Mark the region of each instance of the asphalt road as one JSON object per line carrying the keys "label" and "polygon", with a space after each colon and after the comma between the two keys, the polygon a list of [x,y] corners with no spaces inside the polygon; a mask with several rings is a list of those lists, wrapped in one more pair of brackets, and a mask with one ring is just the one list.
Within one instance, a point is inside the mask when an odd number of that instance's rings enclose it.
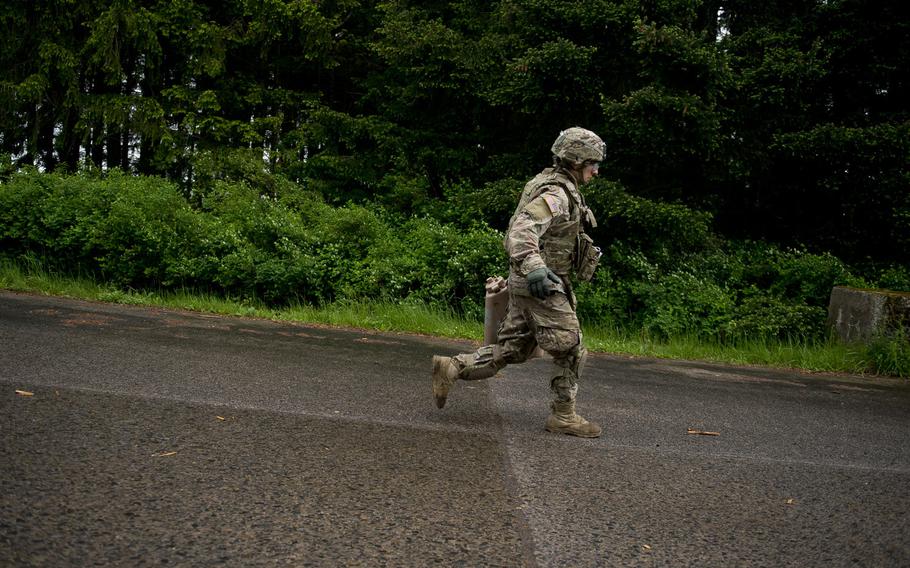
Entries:
{"label": "asphalt road", "polygon": [[[544,432],[548,397],[547,360],[510,367],[490,381],[457,384],[444,410],[434,408],[429,375],[431,355],[470,350],[470,343],[119,306],[0,292],[0,566],[707,566],[910,566],[910,390],[897,381],[593,355],[580,391],[580,412],[605,427],[602,439],[584,440]],[[719,433],[715,437],[687,433],[689,428]]]}

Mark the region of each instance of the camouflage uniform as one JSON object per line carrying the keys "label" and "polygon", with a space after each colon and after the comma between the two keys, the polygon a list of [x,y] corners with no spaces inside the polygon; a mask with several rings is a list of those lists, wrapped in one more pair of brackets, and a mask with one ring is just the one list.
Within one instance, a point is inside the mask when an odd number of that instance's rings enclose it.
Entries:
{"label": "camouflage uniform", "polygon": [[[561,169],[551,168],[544,171],[527,184],[511,221],[504,243],[510,260],[508,312],[500,327],[498,344],[484,347],[472,354],[455,356],[461,379],[472,380],[489,378],[506,365],[525,361],[538,345],[551,356],[556,367],[550,387],[556,400],[574,400],[585,352],[581,339],[580,327],[575,311],[575,297],[568,277],[573,265],[575,243],[580,229],[582,201],[571,173]],[[532,270],[547,266],[562,279],[562,291],[543,299],[532,297],[525,277]]]}
{"label": "camouflage uniform", "polygon": [[[557,165],[540,173],[525,186],[504,240],[510,263],[508,283],[509,295],[508,311],[500,326],[497,344],[485,346],[473,353],[458,355],[450,359],[434,358],[434,392],[446,373],[454,380],[476,380],[488,378],[507,365],[525,361],[538,345],[552,357],[554,366],[550,384],[554,409],[560,405],[571,405],[572,416],[580,376],[583,370],[586,354],[576,313],[576,300],[569,278],[576,266],[578,241],[584,222],[597,226],[578,189],[578,172]],[[543,298],[532,296],[527,277],[532,272],[542,268],[552,270],[555,293]],[[444,405],[448,387],[443,385],[442,398],[437,392],[437,405]],[[560,139],[554,145],[554,154]],[[601,144],[600,139],[590,133]]]}

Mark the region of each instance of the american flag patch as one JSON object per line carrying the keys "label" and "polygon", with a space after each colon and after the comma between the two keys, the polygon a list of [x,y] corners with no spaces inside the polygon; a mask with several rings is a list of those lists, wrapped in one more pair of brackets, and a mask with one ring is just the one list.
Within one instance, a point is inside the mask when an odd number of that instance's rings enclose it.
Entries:
{"label": "american flag patch", "polygon": [[555,216],[560,213],[560,209],[559,200],[555,196],[551,195],[542,195],[543,198],[551,212]]}

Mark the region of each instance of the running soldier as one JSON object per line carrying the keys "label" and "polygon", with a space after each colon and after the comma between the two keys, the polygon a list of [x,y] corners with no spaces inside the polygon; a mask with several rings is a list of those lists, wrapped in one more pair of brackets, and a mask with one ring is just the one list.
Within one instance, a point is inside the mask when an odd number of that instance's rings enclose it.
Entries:
{"label": "running soldier", "polygon": [[601,427],[578,416],[575,410],[579,379],[584,368],[586,353],[576,313],[576,298],[569,279],[571,272],[580,280],[591,280],[601,253],[584,231],[585,225],[596,228],[596,222],[578,188],[597,176],[599,164],[604,158],[605,144],[594,132],[574,126],[562,132],[551,147],[555,165],[542,171],[525,186],[504,240],[510,263],[508,281],[509,301],[507,314],[500,325],[497,344],[481,347],[476,352],[453,357],[433,356],[433,390],[437,406],[443,409],[449,392],[457,380],[478,380],[490,378],[507,365],[525,362],[538,345],[552,357],[554,366],[550,383],[552,403],[545,427],[548,431],[590,438],[601,436]]}

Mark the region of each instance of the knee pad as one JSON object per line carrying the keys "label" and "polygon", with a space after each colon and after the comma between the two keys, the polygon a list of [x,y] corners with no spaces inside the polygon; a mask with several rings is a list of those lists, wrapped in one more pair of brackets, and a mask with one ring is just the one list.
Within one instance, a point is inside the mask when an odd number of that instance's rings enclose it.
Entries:
{"label": "knee pad", "polygon": [[472,354],[464,356],[457,356],[455,358],[460,368],[459,378],[463,380],[476,380],[485,379],[493,376],[507,364],[502,355],[501,348],[497,345],[487,345],[479,349]]}
{"label": "knee pad", "polygon": [[577,383],[580,379],[587,359],[587,351],[583,344],[579,342],[567,352],[558,353],[553,356],[554,371],[551,383],[551,390],[571,388],[574,396],[574,391],[577,390]]}

